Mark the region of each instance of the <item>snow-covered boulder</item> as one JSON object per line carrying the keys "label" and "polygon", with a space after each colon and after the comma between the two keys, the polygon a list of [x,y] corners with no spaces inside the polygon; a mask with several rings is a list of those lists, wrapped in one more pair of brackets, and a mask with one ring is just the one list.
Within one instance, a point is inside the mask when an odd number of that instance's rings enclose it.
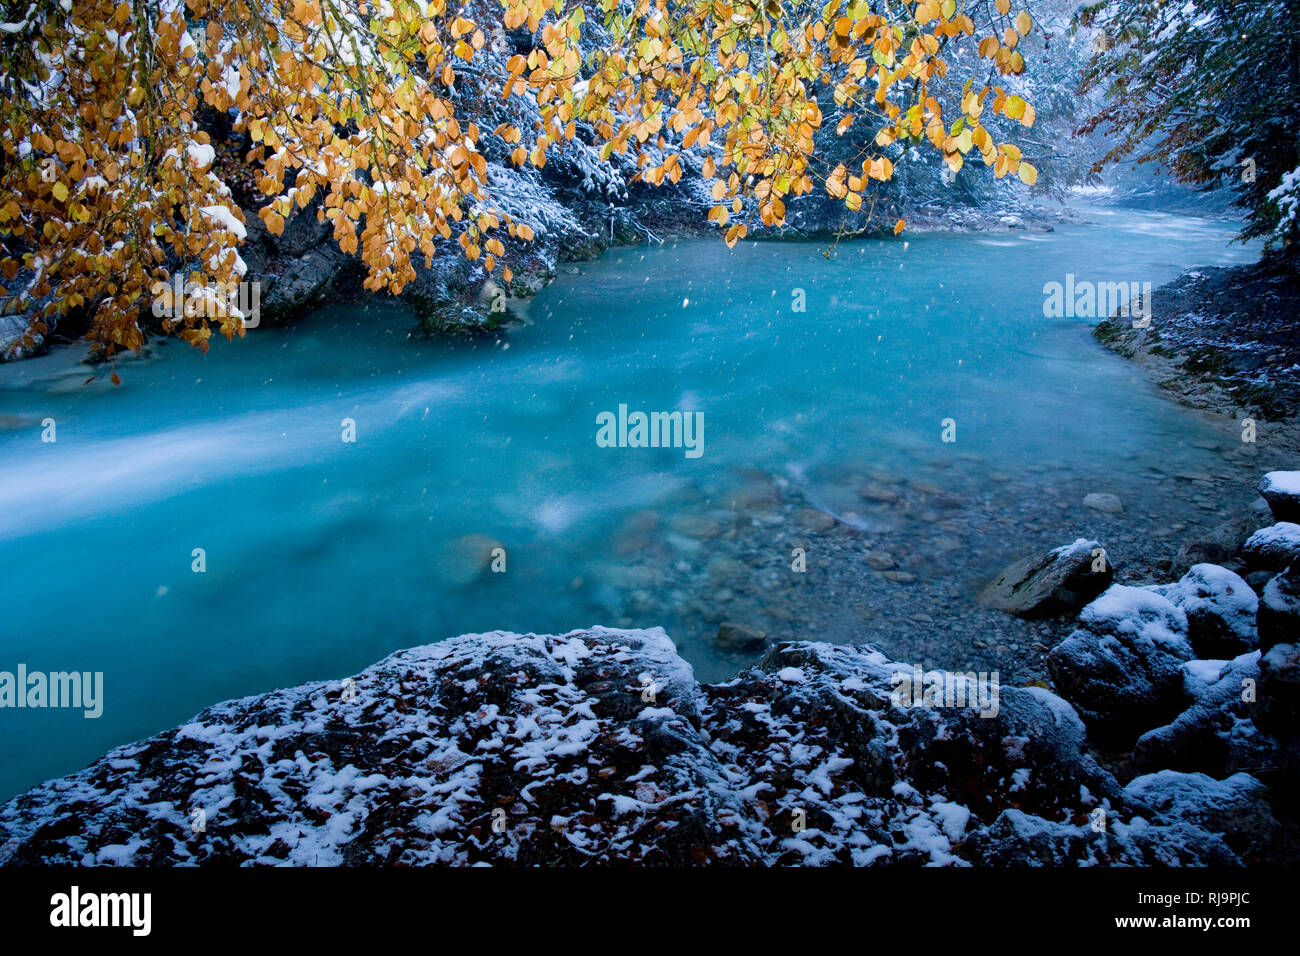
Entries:
{"label": "snow-covered boulder", "polygon": [[1165,770],[1133,779],[1125,789],[1126,796],[1151,808],[1156,818],[1172,826],[1183,824],[1220,836],[1240,862],[1248,864],[1292,863],[1300,852],[1300,833],[1295,823],[1279,818],[1274,811],[1275,794],[1264,783],[1247,773],[1238,772],[1220,781],[1201,773],[1183,773]]}
{"label": "snow-covered boulder", "polygon": [[1254,649],[1258,643],[1256,628],[1258,598],[1245,580],[1230,570],[1211,564],[1196,564],[1176,583],[1152,588],[1183,610],[1187,617],[1190,642],[1198,656],[1209,659],[1230,658]]}
{"label": "snow-covered boulder", "polygon": [[1106,738],[1133,740],[1142,730],[1166,721],[1183,709],[1181,665],[1194,657],[1188,634],[1187,615],[1167,598],[1151,589],[1114,585],[1084,609],[1079,618],[1079,627],[1048,654],[1048,667],[1058,691],[1076,707],[1090,727]]}
{"label": "snow-covered boulder", "polygon": [[1113,570],[1100,543],[1082,538],[1041,555],[1029,557],[1006,567],[980,594],[981,603],[1029,619],[1076,612],[1111,584]]}
{"label": "snow-covered boulder", "polygon": [[1260,598],[1257,616],[1257,630],[1260,648],[1266,651],[1275,644],[1292,642],[1300,640],[1300,558],[1290,565],[1286,571],[1272,578],[1264,588]]}
{"label": "snow-covered boulder", "polygon": [[1256,531],[1246,542],[1243,548],[1242,557],[1251,568],[1280,571],[1288,566],[1300,556],[1300,524],[1289,522],[1278,522],[1271,526]]}
{"label": "snow-covered boulder", "polygon": [[1266,730],[1284,738],[1300,738],[1300,643],[1276,644],[1260,661],[1259,699],[1260,707],[1259,723]]}
{"label": "snow-covered boulder", "polygon": [[1258,731],[1253,721],[1257,705],[1257,686],[1260,674],[1259,651],[1251,651],[1230,661],[1212,660],[1192,660],[1182,666],[1184,694],[1193,701],[1173,722],[1144,733],[1134,746],[1131,759],[1135,770],[1148,771],[1166,768],[1186,772],[1198,771],[1218,776],[1243,769],[1254,769],[1268,764],[1275,742]]}
{"label": "snow-covered boulder", "polygon": [[1091,820],[1062,822],[1029,815],[1017,809],[1008,809],[989,827],[973,835],[970,842],[970,852],[979,865],[998,867],[1041,867],[1123,865],[1176,867],[1181,866],[1230,866],[1241,864],[1220,835],[1179,820],[1172,824],[1154,823],[1141,816],[1132,816],[1128,819],[1097,818],[1095,828]]}
{"label": "snow-covered boulder", "polygon": [[[742,799],[730,790],[699,729],[699,698],[692,671],[662,631],[588,630],[559,636],[491,634],[465,636],[396,653],[345,682],[315,683],[216,705],[184,726],[116,750],[78,774],[37,787],[0,807],[0,863],[184,865],[262,864],[331,865],[421,864],[754,863],[759,852],[740,825],[746,814]],[[191,831],[191,813],[204,813],[203,833]]]}
{"label": "snow-covered boulder", "polygon": [[771,648],[758,665],[726,683],[706,688],[705,726],[732,788],[763,803],[761,841],[779,864],[939,864],[959,862],[965,835],[992,821],[1004,806],[1015,805],[1036,816],[1085,818],[1089,811],[1120,792],[1117,783],[1087,755],[1084,727],[1070,706],[1045,689],[1000,687],[996,707],[946,706],[942,691],[935,707],[894,691],[917,680],[957,682],[935,670],[918,674],[910,665],[895,663],[874,648],[788,642]]}
{"label": "snow-covered boulder", "polygon": [[1125,813],[1091,814],[1083,826],[1074,820],[1051,820],[1007,808],[992,825],[971,835],[968,851],[979,864],[995,866],[1050,866],[1111,864],[1122,861],[1147,866],[1293,864],[1300,851],[1300,835],[1295,824],[1275,810],[1277,795],[1257,779],[1243,772],[1219,781],[1206,775],[1163,771],[1134,779],[1122,792]]}
{"label": "snow-covered boulder", "polygon": [[1274,471],[1264,475],[1259,487],[1260,494],[1268,504],[1275,518],[1279,521],[1300,523],[1300,471]]}

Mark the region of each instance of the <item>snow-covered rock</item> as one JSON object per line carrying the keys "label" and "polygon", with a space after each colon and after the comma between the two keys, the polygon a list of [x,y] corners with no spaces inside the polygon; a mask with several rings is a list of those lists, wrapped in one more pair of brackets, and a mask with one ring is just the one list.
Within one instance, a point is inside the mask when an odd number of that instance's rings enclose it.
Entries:
{"label": "snow-covered rock", "polygon": [[1264,729],[1282,738],[1300,738],[1300,643],[1276,644],[1260,661],[1259,697],[1260,707],[1259,723]]}
{"label": "snow-covered rock", "polygon": [[1171,825],[1182,823],[1221,836],[1237,858],[1246,864],[1290,862],[1300,853],[1300,833],[1294,823],[1279,819],[1274,810],[1275,794],[1264,783],[1247,773],[1236,773],[1220,781],[1201,773],[1181,773],[1165,770],[1133,779],[1125,789],[1126,795],[1150,807],[1158,818]]}
{"label": "snow-covered rock", "polygon": [[[1088,754],[1084,726],[1070,705],[1044,688],[998,688],[995,675],[918,674],[875,649],[802,642],[778,644],[755,667],[724,684],[700,687],[664,632],[590,629],[559,636],[474,634],[399,652],[344,681],[314,683],[216,705],[181,727],[113,751],[80,773],[41,785],[0,807],[0,863],[179,865],[604,864],[965,864],[1033,860],[1066,864],[1240,863],[1220,836],[1176,814],[1157,819]],[[944,686],[937,699],[899,697],[898,687],[923,678]],[[976,690],[974,705],[947,693]]]}
{"label": "snow-covered rock", "polygon": [[1199,657],[1210,659],[1234,657],[1255,648],[1258,643],[1256,624],[1258,598],[1245,580],[1230,570],[1211,564],[1196,564],[1177,583],[1152,588],[1183,610],[1188,620],[1189,639]]}
{"label": "snow-covered rock", "polygon": [[1188,615],[1167,598],[1151,589],[1114,585],[1085,608],[1079,618],[1079,628],[1049,652],[1048,667],[1058,691],[1077,708],[1090,727],[1107,738],[1132,740],[1143,730],[1167,720],[1183,708],[1181,665],[1194,657],[1188,637]]}
{"label": "snow-covered rock", "polygon": [[[740,826],[746,807],[729,789],[699,730],[699,700],[692,672],[663,632],[589,630],[558,636],[494,634],[469,635],[396,653],[345,682],[315,683],[216,705],[182,727],[116,750],[79,774],[38,787],[0,807],[0,862],[125,863],[139,865],[230,864],[523,864],[756,862],[759,849]],[[205,813],[204,833],[191,831],[191,813]]]}
{"label": "snow-covered rock", "polygon": [[1281,521],[1269,527],[1256,531],[1245,543],[1242,556],[1251,568],[1280,571],[1300,557],[1300,524],[1285,521]]}
{"label": "snow-covered rock", "polygon": [[1278,643],[1289,643],[1300,640],[1300,558],[1289,566],[1287,570],[1271,579],[1265,587],[1260,597],[1257,619],[1257,631],[1261,649],[1266,650]]}
{"label": "snow-covered rock", "polygon": [[1070,706],[1041,688],[1000,688],[997,714],[985,718],[973,707],[898,706],[892,698],[897,678],[917,676],[909,665],[894,663],[874,648],[791,642],[773,647],[757,666],[729,682],[705,689],[704,724],[732,789],[759,804],[757,838],[772,862],[786,864],[960,863],[962,835],[988,823],[1008,804],[1051,819],[1082,816],[1118,791],[1117,783],[1085,753],[1085,729]]}
{"label": "snow-covered rock", "polygon": [[1114,571],[1100,544],[1082,537],[1072,543],[1043,554],[1024,559],[1007,567],[981,592],[980,599],[982,603],[1021,617],[1042,617],[1075,612],[1110,585]]}
{"label": "snow-covered rock", "polygon": [[1219,776],[1239,770],[1267,766],[1276,743],[1260,733],[1253,722],[1257,706],[1257,686],[1260,676],[1259,651],[1252,651],[1229,661],[1193,660],[1182,666],[1184,694],[1193,702],[1170,723],[1144,733],[1134,746],[1131,759],[1135,770],[1147,771],[1165,768],[1187,772],[1198,771]]}
{"label": "snow-covered rock", "polygon": [[1059,822],[1029,815],[1018,809],[1007,809],[992,826],[974,835],[971,841],[971,853],[980,865],[1003,867],[1043,867],[1113,865],[1117,864],[1145,866],[1233,865],[1240,862],[1220,835],[1181,821],[1171,824],[1156,824],[1138,815],[1127,821],[1098,817],[1095,830],[1091,820]]}
{"label": "snow-covered rock", "polygon": [[1300,471],[1274,471],[1266,474],[1261,481],[1259,488],[1260,494],[1268,504],[1275,518],[1279,521],[1300,523]]}

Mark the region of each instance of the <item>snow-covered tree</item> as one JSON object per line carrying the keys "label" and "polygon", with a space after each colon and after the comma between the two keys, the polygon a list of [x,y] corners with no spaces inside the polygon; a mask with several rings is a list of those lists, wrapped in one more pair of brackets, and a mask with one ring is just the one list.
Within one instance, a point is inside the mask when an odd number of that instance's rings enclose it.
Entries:
{"label": "snow-covered tree", "polygon": [[1083,7],[1076,23],[1098,36],[1097,49],[1082,79],[1081,92],[1104,91],[1105,101],[1081,128],[1085,134],[1101,128],[1112,135],[1112,147],[1096,166],[1130,160],[1141,163],[1159,162],[1180,180],[1206,187],[1228,186],[1248,217],[1241,238],[1265,237],[1270,247],[1295,254],[1297,235],[1292,174],[1300,164],[1300,133],[1296,126],[1296,110],[1300,103],[1300,0],[1193,0],[1181,3],[1161,0],[1104,0]]}

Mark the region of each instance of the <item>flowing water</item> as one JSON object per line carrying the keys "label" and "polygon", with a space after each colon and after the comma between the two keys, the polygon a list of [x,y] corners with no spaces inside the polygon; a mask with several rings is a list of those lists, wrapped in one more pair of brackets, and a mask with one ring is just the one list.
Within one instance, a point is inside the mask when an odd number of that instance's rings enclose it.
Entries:
{"label": "flowing water", "polygon": [[[527,323],[500,338],[450,344],[408,338],[412,320],[398,308],[327,307],[289,329],[260,328],[203,356],[176,342],[156,343],[148,357],[119,361],[120,388],[80,364],[75,348],[0,368],[0,670],[104,672],[103,716],[65,710],[0,709],[0,798],[81,766],[108,748],[169,727],[215,701],[355,672],[392,650],[477,630],[561,631],[595,623],[666,627],[703,679],[719,679],[754,657],[714,642],[720,620],[741,622],[777,637],[880,641],[895,655],[968,662],[972,637],[953,622],[986,622],[989,659],[1027,649],[1036,632],[981,616],[972,594],[1000,565],[1037,547],[1102,534],[1112,550],[1137,549],[1137,531],[1216,520],[1215,483],[1259,474],[1217,429],[1159,394],[1128,364],[1093,343],[1086,319],[1044,317],[1044,283],[1083,280],[1164,282],[1188,267],[1248,261],[1227,223],[1110,209],[1050,233],[932,234],[891,241],[725,245],[707,240],[623,250],[570,269],[527,306]],[[703,413],[702,455],[679,448],[598,447],[596,415],[619,407]],[[1117,518],[1079,507],[1089,490],[1119,494],[1128,512]],[[54,419],[57,441],[42,442],[44,420]],[[491,569],[495,547],[504,549],[505,572]],[[808,571],[793,570],[801,547]]]}

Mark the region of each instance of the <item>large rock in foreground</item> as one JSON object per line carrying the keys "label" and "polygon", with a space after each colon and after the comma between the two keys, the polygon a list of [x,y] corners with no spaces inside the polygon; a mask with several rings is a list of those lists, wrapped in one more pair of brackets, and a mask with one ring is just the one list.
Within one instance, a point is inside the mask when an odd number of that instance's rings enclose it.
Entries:
{"label": "large rock in foreground", "polygon": [[[44,784],[0,807],[0,863],[179,865],[280,864],[615,864],[658,865],[1063,863],[1237,863],[1253,861],[1266,833],[1240,853],[1179,809],[1181,789],[1152,785],[1133,798],[1087,754],[1084,726],[1070,705],[1042,688],[998,688],[991,675],[917,674],[871,647],[780,643],[755,667],[726,684],[700,687],[664,632],[596,629],[559,636],[471,635],[399,652],[344,682],[316,683],[216,705],[182,727],[113,751],[80,773]],[[899,688],[925,685],[935,695],[914,697]]]}
{"label": "large rock in foreground", "polygon": [[1254,719],[1258,709],[1252,688],[1260,682],[1259,652],[1249,652],[1230,661],[1196,660],[1182,666],[1184,693],[1192,704],[1169,724],[1146,732],[1136,742],[1131,757],[1133,768],[1142,772],[1165,769],[1222,776],[1240,770],[1273,770],[1277,743],[1256,730]]}
{"label": "large rock in foreground", "polygon": [[[699,702],[693,674],[662,631],[622,632],[595,630],[560,636],[472,635],[396,653],[346,682],[311,684],[217,705],[180,728],[114,751],[78,775],[36,788],[0,809],[0,862],[126,863],[140,865],[251,863],[312,865],[513,862],[521,864],[752,862],[758,849],[724,819],[742,810],[699,734]],[[204,812],[204,833],[193,832],[195,810]]]}

